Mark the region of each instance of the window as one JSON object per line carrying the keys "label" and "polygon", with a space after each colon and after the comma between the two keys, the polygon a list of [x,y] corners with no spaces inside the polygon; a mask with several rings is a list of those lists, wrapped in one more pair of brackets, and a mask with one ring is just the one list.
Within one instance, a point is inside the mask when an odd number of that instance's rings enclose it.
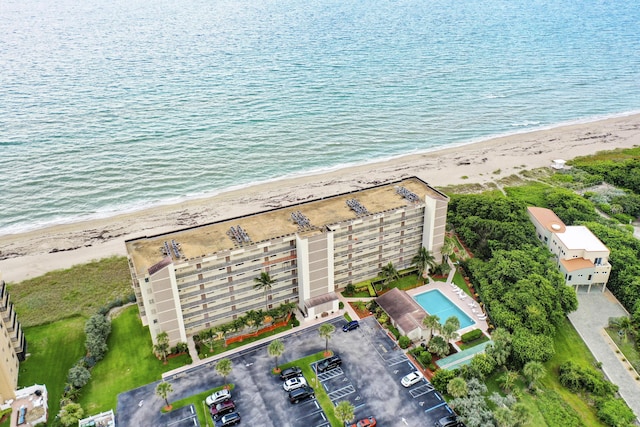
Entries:
{"label": "window", "polygon": [[570,274],[568,277],[568,281],[571,281],[572,280],[572,276]]}
{"label": "window", "polygon": [[592,275],[588,275],[588,280],[591,281],[592,279]]}

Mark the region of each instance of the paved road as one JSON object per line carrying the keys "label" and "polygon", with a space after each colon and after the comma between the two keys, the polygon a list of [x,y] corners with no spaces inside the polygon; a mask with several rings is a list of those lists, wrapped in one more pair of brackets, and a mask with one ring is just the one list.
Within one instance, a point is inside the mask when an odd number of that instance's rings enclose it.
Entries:
{"label": "paved road", "polygon": [[569,319],[598,361],[602,362],[602,368],[608,378],[619,387],[619,393],[636,415],[640,417],[640,383],[636,381],[610,346],[603,332],[603,328],[608,325],[608,318],[626,316],[627,312],[608,290],[603,293],[597,291],[589,293],[579,292],[577,296],[579,305],[577,311],[569,314]]}

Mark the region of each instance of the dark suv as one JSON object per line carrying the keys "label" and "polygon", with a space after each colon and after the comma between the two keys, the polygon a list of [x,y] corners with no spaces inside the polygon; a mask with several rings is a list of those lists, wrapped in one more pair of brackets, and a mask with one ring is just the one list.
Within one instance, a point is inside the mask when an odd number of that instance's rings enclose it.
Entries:
{"label": "dark suv", "polygon": [[316,367],[318,372],[324,372],[328,370],[334,369],[342,364],[342,360],[341,359],[338,355],[335,355],[328,358],[324,359],[317,363]]}
{"label": "dark suv", "polygon": [[232,413],[225,415],[215,422],[215,426],[218,427],[225,427],[233,425],[238,424],[241,420],[240,414],[236,412],[232,412]]}
{"label": "dark suv", "polygon": [[355,329],[359,328],[359,322],[356,320],[352,320],[354,321],[351,321],[342,327],[343,332],[348,332]]}
{"label": "dark suv", "polygon": [[308,386],[303,386],[303,387],[293,390],[289,392],[289,399],[291,403],[297,403],[302,400],[309,398],[314,398],[314,389]]}
{"label": "dark suv", "polygon": [[435,427],[465,427],[463,423],[459,421],[455,415],[449,415],[451,416],[444,417],[439,420],[435,423]]}
{"label": "dark suv", "polygon": [[283,370],[280,374],[280,378],[284,381],[285,381],[292,378],[302,376],[302,372],[300,368],[296,366],[294,366]]}

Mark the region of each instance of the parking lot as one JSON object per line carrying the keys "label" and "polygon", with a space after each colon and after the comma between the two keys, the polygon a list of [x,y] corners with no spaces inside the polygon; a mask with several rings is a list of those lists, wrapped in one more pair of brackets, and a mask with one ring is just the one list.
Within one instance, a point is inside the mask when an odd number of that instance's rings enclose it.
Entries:
{"label": "parking lot", "polygon": [[[329,348],[342,357],[343,364],[338,368],[318,374],[319,385],[314,383],[315,379],[306,378],[313,388],[323,387],[334,404],[346,399],[355,406],[356,420],[373,415],[381,426],[432,426],[437,419],[450,414],[450,410],[438,392],[425,380],[406,389],[400,383],[401,378],[416,369],[373,318],[362,319],[360,328],[346,333],[341,330],[346,321],[342,317],[330,320],[337,328],[329,342]],[[267,355],[266,344],[240,351],[232,356],[233,370],[227,381],[236,385],[232,393],[238,411],[242,416],[242,424],[261,426],[324,427],[329,425],[325,415],[314,398],[295,404],[291,404],[279,378],[271,374],[275,360]],[[118,395],[117,424],[125,426],[197,426],[189,409],[183,409],[179,412],[161,415],[163,401],[154,394],[156,383]],[[168,400],[175,401],[222,385],[222,378],[215,373],[215,361],[184,372],[169,379],[174,389]],[[318,335],[318,326],[302,329],[281,339],[285,346],[285,353],[278,359],[281,364],[324,350],[325,341]]]}

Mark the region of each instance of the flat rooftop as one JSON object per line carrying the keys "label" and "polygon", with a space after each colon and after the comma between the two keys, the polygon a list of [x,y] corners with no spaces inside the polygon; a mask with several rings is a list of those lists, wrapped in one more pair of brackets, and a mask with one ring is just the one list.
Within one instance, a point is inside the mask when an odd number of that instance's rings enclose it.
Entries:
{"label": "flat rooftop", "polygon": [[[175,242],[181,259],[200,258],[204,256],[235,249],[242,246],[269,240],[282,236],[292,235],[298,232],[307,233],[320,230],[328,225],[355,219],[362,215],[357,215],[347,204],[347,200],[355,199],[367,210],[368,214],[374,214],[390,210],[424,203],[425,196],[434,199],[447,200],[447,197],[418,178],[413,177],[399,181],[329,197],[309,201],[284,207],[179,230],[162,234],[132,239],[125,242],[128,254],[132,259],[138,275],[144,274],[149,268],[164,259],[167,246],[175,261],[176,257],[173,242]],[[252,242],[240,245],[227,234],[232,226],[237,230],[239,225]],[[309,221],[311,228],[302,229],[293,220],[291,214],[301,212]],[[411,202],[396,191],[398,187],[403,187],[419,197],[418,202]]]}
{"label": "flat rooftop", "polygon": [[569,250],[582,249],[591,252],[608,252],[608,248],[585,226],[567,226],[565,233],[557,233],[558,238]]}

